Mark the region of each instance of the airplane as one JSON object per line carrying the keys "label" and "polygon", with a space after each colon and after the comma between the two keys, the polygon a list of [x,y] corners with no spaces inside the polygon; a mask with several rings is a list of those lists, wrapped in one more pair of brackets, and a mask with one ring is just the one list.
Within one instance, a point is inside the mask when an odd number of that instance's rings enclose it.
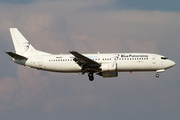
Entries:
{"label": "airplane", "polygon": [[98,52],[97,54],[81,54],[76,51],[70,51],[69,50],[70,54],[52,54],[40,51],[35,49],[27,39],[21,34],[17,28],[10,28],[10,31],[15,50],[16,53],[6,51],[7,54],[11,56],[13,61],[18,64],[25,66],[29,68],[34,68],[40,70],[51,71],[51,72],[74,73],[79,73],[83,74],[88,73],[89,80],[92,81],[94,80],[94,72],[97,75],[104,77],[102,78],[118,77],[118,72],[131,72],[129,73],[136,71],[156,71],[156,75],[154,75],[158,78],[159,77],[159,73],[163,72],[167,69],[172,67],[175,66],[175,62],[171,60],[170,60],[166,57],[161,55],[149,53],[103,53],[103,54]]}

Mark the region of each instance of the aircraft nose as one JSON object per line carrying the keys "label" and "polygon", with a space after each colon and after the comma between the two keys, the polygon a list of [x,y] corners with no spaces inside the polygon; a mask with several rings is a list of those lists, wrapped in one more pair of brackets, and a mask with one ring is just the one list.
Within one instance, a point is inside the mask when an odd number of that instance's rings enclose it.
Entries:
{"label": "aircraft nose", "polygon": [[177,64],[175,62],[171,60],[171,64],[170,62],[172,68],[174,66]]}

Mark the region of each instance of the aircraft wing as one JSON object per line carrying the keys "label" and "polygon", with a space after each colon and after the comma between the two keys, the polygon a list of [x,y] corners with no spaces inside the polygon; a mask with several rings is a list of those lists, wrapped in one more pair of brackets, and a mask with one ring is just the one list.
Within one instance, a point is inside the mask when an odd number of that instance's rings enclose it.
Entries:
{"label": "aircraft wing", "polygon": [[80,67],[85,68],[83,67],[90,68],[97,68],[101,66],[102,65],[93,60],[75,51],[69,51],[71,54],[75,56],[75,58],[73,59]]}

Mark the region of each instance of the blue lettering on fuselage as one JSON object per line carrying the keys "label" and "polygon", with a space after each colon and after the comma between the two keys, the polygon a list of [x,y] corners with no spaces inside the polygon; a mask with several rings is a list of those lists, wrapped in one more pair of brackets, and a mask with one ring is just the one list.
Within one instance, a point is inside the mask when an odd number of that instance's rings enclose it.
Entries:
{"label": "blue lettering on fuselage", "polygon": [[121,55],[121,57],[148,57],[148,55],[134,55],[128,54],[130,55]]}

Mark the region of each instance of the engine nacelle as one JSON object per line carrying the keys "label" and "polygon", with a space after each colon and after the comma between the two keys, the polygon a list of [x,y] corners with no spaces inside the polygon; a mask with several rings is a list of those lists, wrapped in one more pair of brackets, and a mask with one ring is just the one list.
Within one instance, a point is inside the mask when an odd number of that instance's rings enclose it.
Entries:
{"label": "engine nacelle", "polygon": [[104,77],[117,77],[118,76],[118,72],[114,71],[115,72],[104,71],[106,72],[101,72],[96,75],[98,75]]}
{"label": "engine nacelle", "polygon": [[117,64],[115,63],[103,63],[100,68],[101,68],[102,72],[107,71],[116,71],[117,69]]}

